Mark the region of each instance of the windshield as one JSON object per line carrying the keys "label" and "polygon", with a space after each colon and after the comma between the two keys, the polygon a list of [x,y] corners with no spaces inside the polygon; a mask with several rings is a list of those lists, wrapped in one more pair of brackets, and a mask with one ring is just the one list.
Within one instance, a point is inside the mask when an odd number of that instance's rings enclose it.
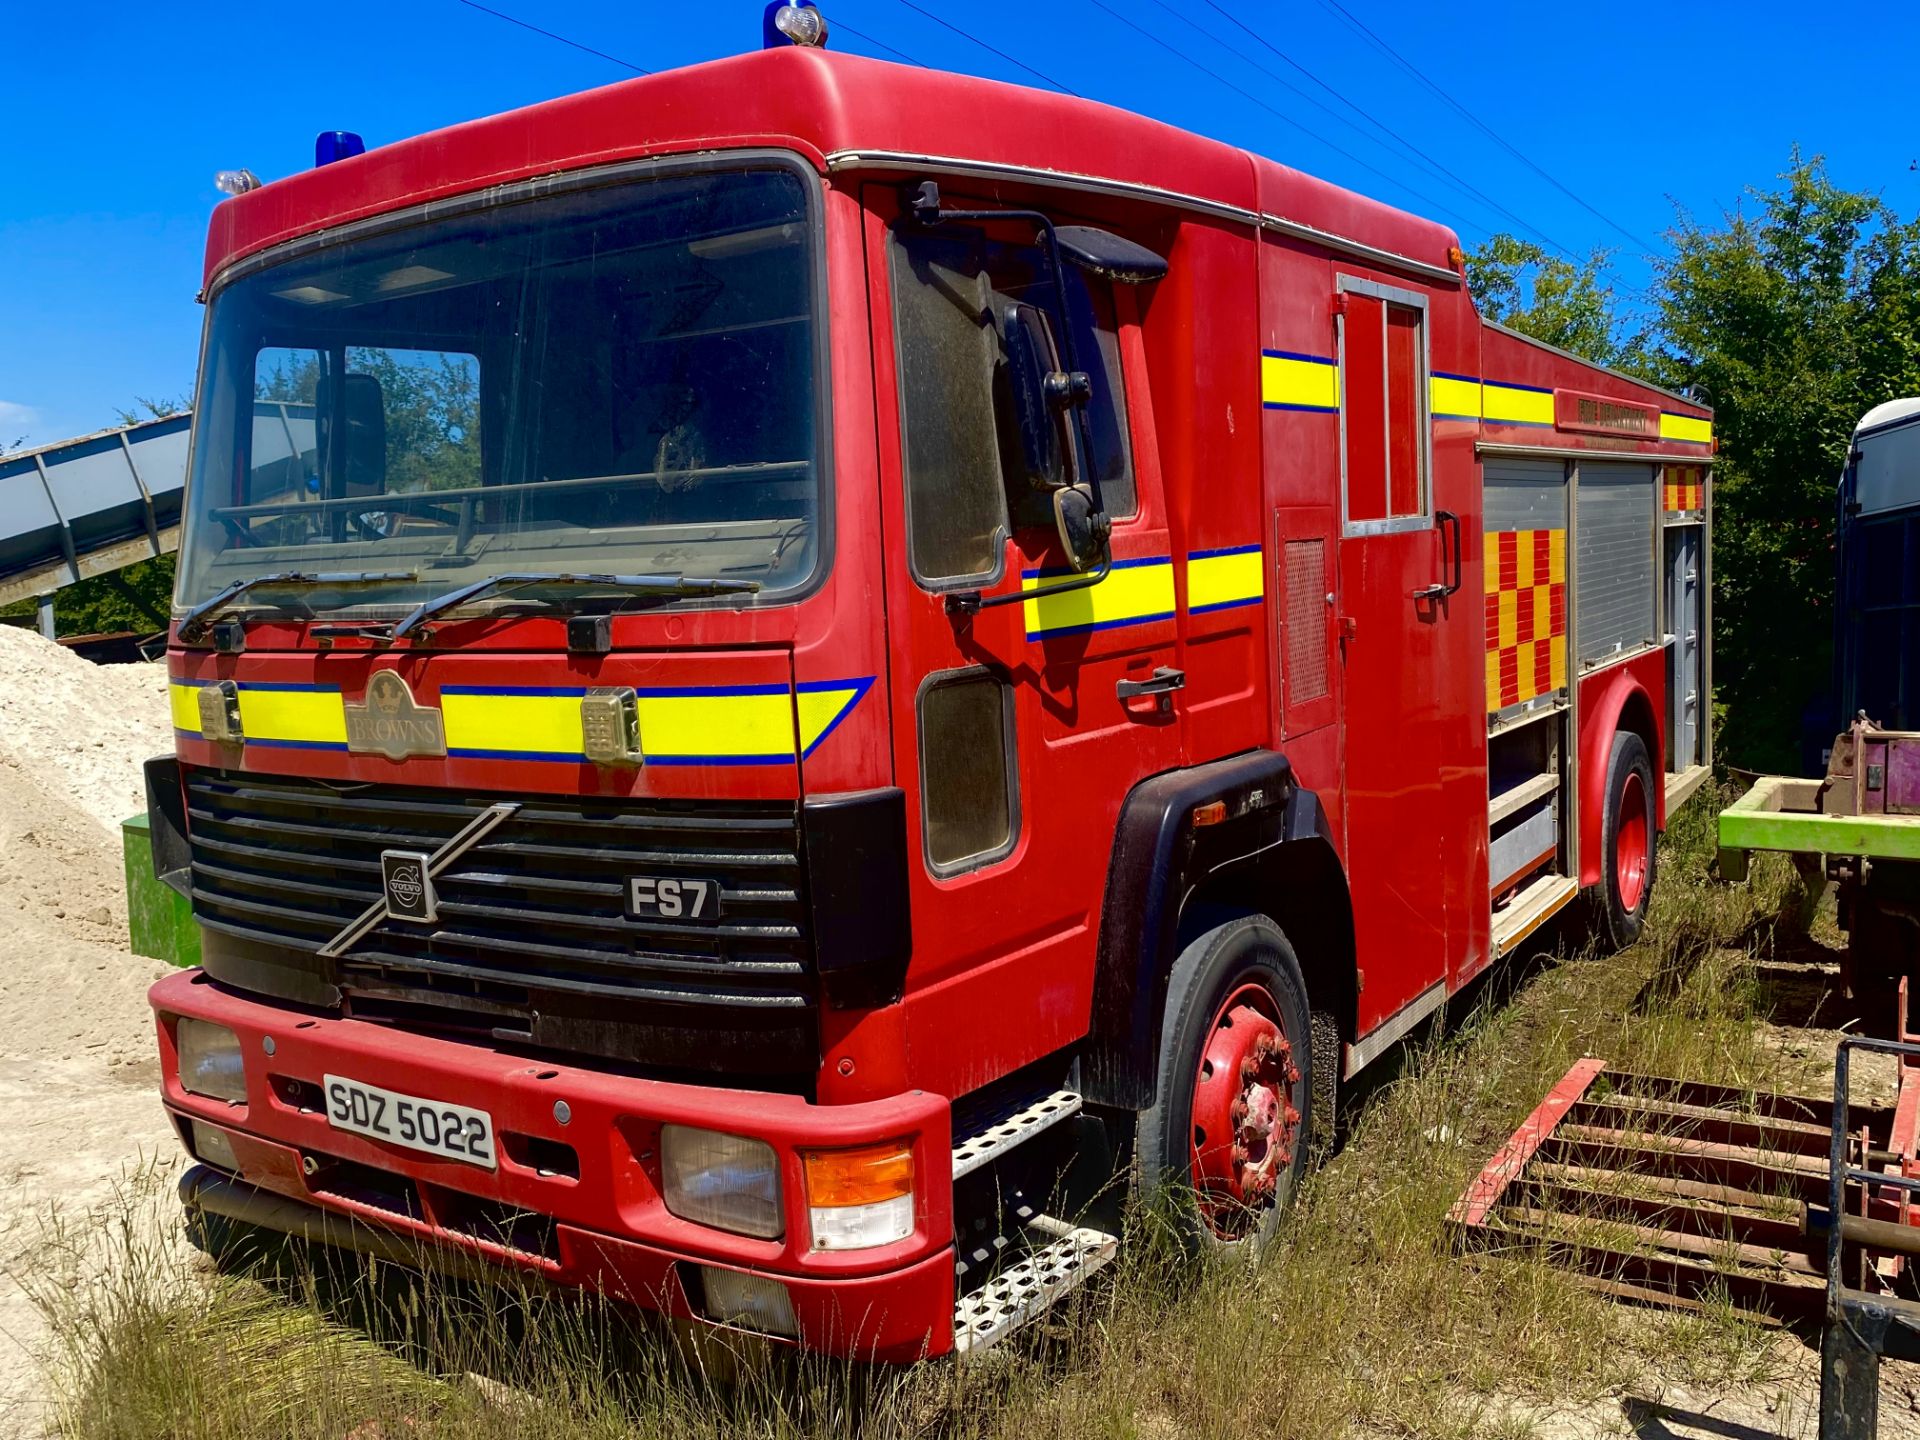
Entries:
{"label": "windshield", "polygon": [[[275,573],[395,572],[393,580],[344,588],[254,586],[245,603],[313,610],[411,605],[500,572],[625,572],[758,582],[760,591],[724,603],[764,603],[807,584],[819,562],[823,485],[816,358],[816,262],[810,181],[792,169],[767,168],[685,173],[503,204],[342,243],[250,274],[223,289],[213,301],[176,601],[190,607],[238,580]],[[534,588],[535,597],[585,605],[578,589]]]}

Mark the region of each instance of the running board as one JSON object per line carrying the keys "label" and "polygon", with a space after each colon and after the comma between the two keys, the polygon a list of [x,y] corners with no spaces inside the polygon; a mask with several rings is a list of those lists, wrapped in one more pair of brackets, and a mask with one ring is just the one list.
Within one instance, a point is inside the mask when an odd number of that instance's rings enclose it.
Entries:
{"label": "running board", "polygon": [[1546,875],[1533,882],[1492,918],[1492,944],[1496,956],[1509,953],[1575,897],[1579,888],[1577,882],[1565,876]]}
{"label": "running board", "polygon": [[1078,1092],[1063,1089],[1041,1097],[1006,1115],[957,1143],[952,1151],[952,1176],[956,1180],[988,1164],[1056,1124],[1078,1114],[1082,1107],[1082,1097]]}
{"label": "running board", "polygon": [[1119,1243],[1117,1237],[1091,1228],[1066,1228],[1060,1238],[1028,1254],[978,1290],[960,1298],[954,1306],[954,1349],[960,1357],[983,1351],[1060,1301],[1115,1258]]}

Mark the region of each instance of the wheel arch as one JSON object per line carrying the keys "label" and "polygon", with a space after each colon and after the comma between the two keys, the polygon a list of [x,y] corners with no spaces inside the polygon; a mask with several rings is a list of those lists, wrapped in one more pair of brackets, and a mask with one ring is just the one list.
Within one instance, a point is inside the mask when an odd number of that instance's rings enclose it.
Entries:
{"label": "wheel arch", "polygon": [[[1346,878],[1316,793],[1299,786],[1284,755],[1258,751],[1149,778],[1128,794],[1117,829],[1103,904],[1091,1021],[1082,1067],[1082,1085],[1089,1101],[1139,1110],[1155,1100],[1156,1059],[1171,967],[1203,913],[1223,908],[1266,915],[1279,925],[1296,952],[1312,1006],[1331,1010],[1350,1039],[1357,999],[1352,914]],[[1216,823],[1194,826],[1193,810],[1218,800],[1225,811]]]}
{"label": "wheel arch", "polygon": [[1588,682],[1600,686],[1600,695],[1582,719],[1579,793],[1580,885],[1596,885],[1601,877],[1602,832],[1606,785],[1614,735],[1623,731],[1638,735],[1645,744],[1654,773],[1653,793],[1649,798],[1656,832],[1665,828],[1665,794],[1660,778],[1664,770],[1660,715],[1644,685],[1624,667],[1618,667]]}

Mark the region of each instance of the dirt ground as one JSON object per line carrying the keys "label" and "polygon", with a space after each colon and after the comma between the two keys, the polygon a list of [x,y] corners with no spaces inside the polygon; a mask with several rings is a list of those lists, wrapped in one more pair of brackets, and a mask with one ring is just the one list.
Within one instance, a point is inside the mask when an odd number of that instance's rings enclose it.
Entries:
{"label": "dirt ground", "polygon": [[74,1211],[109,1198],[117,1181],[144,1157],[172,1160],[177,1147],[156,1100],[157,1068],[144,990],[165,968],[128,951],[119,821],[145,808],[140,763],[172,746],[162,665],[96,667],[27,632],[0,626],[0,1036],[0,1256],[0,1436],[40,1431],[42,1325],[20,1282],[42,1239],[41,1221],[53,1204]]}
{"label": "dirt ground", "polygon": [[[0,1437],[41,1435],[47,1417],[41,1365],[48,1337],[21,1281],[33,1268],[51,1208],[80,1216],[96,1204],[111,1213],[117,1189],[143,1166],[179,1167],[178,1148],[156,1100],[157,1071],[144,990],[165,968],[128,953],[118,821],[143,808],[140,762],[172,744],[160,666],[94,667],[32,635],[0,626],[0,1030],[7,1038],[0,1050]],[[1818,1360],[1806,1342],[1782,1334],[1758,1374],[1724,1390],[1707,1390],[1650,1369],[1634,1383],[1549,1408],[1521,1400],[1480,1406],[1464,1432],[1451,1422],[1445,1432],[1565,1440],[1594,1435],[1809,1440],[1817,1434]],[[1846,1006],[1835,1002],[1833,968],[1818,952],[1771,961],[1766,979],[1782,1002],[1764,1035],[1808,1094],[1824,1089]],[[1883,1376],[1881,1435],[1920,1437],[1920,1367],[1889,1364]],[[1891,1076],[1882,1074],[1859,1098],[1891,1100]]]}

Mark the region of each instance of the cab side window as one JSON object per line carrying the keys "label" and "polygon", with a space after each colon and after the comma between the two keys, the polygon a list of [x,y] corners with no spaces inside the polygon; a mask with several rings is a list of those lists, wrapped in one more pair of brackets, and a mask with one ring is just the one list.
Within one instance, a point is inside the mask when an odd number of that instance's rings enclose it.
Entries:
{"label": "cab side window", "polygon": [[1345,279],[1341,325],[1341,398],[1345,518],[1349,528],[1398,528],[1393,522],[1417,521],[1428,515],[1428,372],[1425,301],[1417,294]]}
{"label": "cab side window", "polygon": [[[989,583],[1001,574],[1006,540],[1014,527],[1035,521],[1019,490],[1010,495],[1008,477],[1016,474],[1010,409],[1002,375],[999,331],[1001,307],[1021,301],[1055,316],[1050,273],[1034,247],[999,244],[975,232],[900,227],[890,243],[910,565],[915,578],[930,589]],[[1092,452],[1075,463],[1098,473],[1109,514],[1118,520],[1134,513],[1136,503],[1112,296],[1106,283],[1067,267],[1067,307],[1078,362],[1089,374],[1093,393],[1087,409]]]}

